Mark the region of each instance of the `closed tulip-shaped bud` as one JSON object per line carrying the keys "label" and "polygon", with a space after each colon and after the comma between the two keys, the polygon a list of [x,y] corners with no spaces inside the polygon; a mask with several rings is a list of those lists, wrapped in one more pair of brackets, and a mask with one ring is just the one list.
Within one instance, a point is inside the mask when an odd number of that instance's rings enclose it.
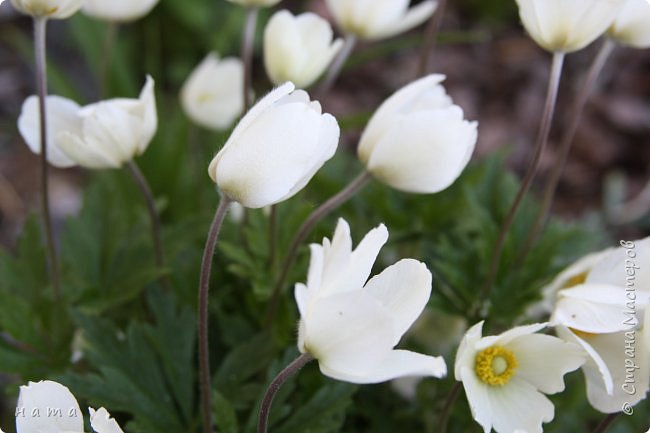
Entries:
{"label": "closed tulip-shaped bud", "polygon": [[340,39],[333,41],[333,30],[327,21],[312,13],[305,13],[294,17],[289,11],[283,10],[273,15],[266,27],[264,34],[264,58],[267,73],[273,83],[278,84],[290,81],[300,88],[305,88],[314,83],[325,70],[341,48],[343,43]]}
{"label": "closed tulip-shaped bud", "polygon": [[282,0],[226,0],[232,3],[238,4],[245,7],[269,7],[277,4]]}
{"label": "closed tulip-shaped bud", "polygon": [[241,89],[243,85],[244,69],[242,61],[236,58],[228,58],[220,59],[216,53],[210,53],[194,70],[183,85],[181,92],[181,104],[187,116],[194,122],[204,127],[215,130],[224,130],[230,127],[243,111],[244,103]]}
{"label": "closed tulip-shaped bud", "polygon": [[[78,117],[79,105],[73,101],[63,97],[51,95],[47,97],[46,105],[48,122],[47,127],[47,159],[50,164],[63,169],[77,164],[58,147],[54,138],[62,131],[78,131]],[[39,102],[37,96],[30,96],[24,101],[18,121],[18,128],[25,142],[32,152],[40,155],[40,143]]]}
{"label": "closed tulip-shaped bud", "polygon": [[462,109],[455,105],[439,83],[445,79],[443,75],[431,75],[414,82],[401,89],[385,101],[372,117],[361,138],[357,154],[368,170],[377,180],[401,191],[420,193],[433,193],[445,189],[457,179],[469,161],[477,140],[477,123],[464,120]]}
{"label": "closed tulip-shaped bud", "polygon": [[517,0],[521,20],[529,35],[543,48],[551,52],[562,52],[566,53],[580,50],[602,35],[613,22],[625,0]]}
{"label": "closed tulip-shaped bud", "polygon": [[78,126],[74,129],[59,132],[55,138],[57,144],[69,158],[84,167],[93,169],[108,168],[117,168],[145,151],[155,133],[157,126],[157,119],[154,90],[154,82],[151,77],[147,77],[147,81],[138,99],[120,98],[98,102],[81,108],[78,114]]}
{"label": "closed tulip-shaped bud", "polygon": [[77,12],[82,6],[85,0],[11,0],[14,7],[22,13],[35,17],[39,17],[57,19],[62,19],[67,18]]}
{"label": "closed tulip-shaped bud", "polygon": [[308,93],[301,90],[294,91],[295,87],[292,83],[287,83],[274,90],[257,103],[241,120],[222,149],[212,161],[209,167],[209,175],[227,197],[249,208],[260,208],[288,199],[302,189],[324,163],[334,155],[338,143],[340,131],[336,119],[329,114],[323,114],[318,101],[310,101]]}
{"label": "closed tulip-shaped bud", "polygon": [[641,49],[650,47],[650,2],[647,0],[628,0],[620,11],[608,32],[608,36],[620,43]]}
{"label": "closed tulip-shaped bud", "polygon": [[428,19],[435,11],[438,2],[431,0],[427,0],[409,9],[409,0],[326,0],[326,3],[338,25],[346,33],[354,35],[362,39],[375,40],[393,36],[414,28]]}
{"label": "closed tulip-shaped bud", "polygon": [[148,14],[160,0],[85,0],[82,12],[87,15],[101,20],[113,22],[127,22],[139,19]]}

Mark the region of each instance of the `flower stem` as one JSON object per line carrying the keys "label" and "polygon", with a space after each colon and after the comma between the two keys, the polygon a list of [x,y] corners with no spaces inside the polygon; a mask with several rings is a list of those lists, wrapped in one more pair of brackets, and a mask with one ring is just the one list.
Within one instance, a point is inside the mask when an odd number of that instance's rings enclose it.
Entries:
{"label": "flower stem", "polygon": [[49,167],[47,157],[47,109],[46,105],[47,101],[47,76],[46,53],[46,34],[47,18],[43,17],[34,17],[34,33],[35,55],[37,82],[37,88],[39,103],[40,139],[41,203],[47,250],[49,261],[51,279],[55,298],[57,299],[61,297],[58,259],[55,247],[49,200],[49,190],[48,173]]}
{"label": "flower stem", "polygon": [[[154,196],[150,187],[145,177],[137,164],[132,160],[127,163],[127,167],[145,200],[151,222],[153,245],[154,243],[155,262],[158,268],[161,269],[165,267],[164,251],[163,249],[161,237],[161,222],[155,204]],[[168,281],[165,279],[160,282],[165,288],[169,289]]]}
{"label": "flower stem", "polygon": [[478,301],[474,308],[474,315],[482,309],[481,302],[487,302],[496,279],[507,235],[513,223],[522,202],[529,190],[536,174],[547,143],[555,110],[565,53],[557,52],[554,53],[545,105],[540,128],[535,147],[534,154],[515,198],[501,228],[492,257],[486,282],[482,288]]}
{"label": "flower stem", "polygon": [[296,258],[299,247],[317,223],[330,212],[338,207],[363,188],[372,177],[366,170],[358,176],[346,187],[328,200],[312,212],[299,228],[291,243],[286,257],[283,263],[279,277],[274,286],[268,308],[265,317],[265,324],[267,325],[271,323],[278,307],[279,299],[286,281],[290,269]]}
{"label": "flower stem", "polygon": [[433,14],[425,31],[424,42],[422,46],[418,74],[419,77],[425,77],[429,72],[429,70],[431,55],[435,46],[436,38],[439,32],[440,27],[445,10],[446,0],[438,0],[438,4],[436,9]]}
{"label": "flower stem", "polygon": [[216,210],[208,235],[203,253],[200,277],[199,288],[198,312],[199,316],[198,330],[199,346],[199,367],[201,399],[203,422],[203,433],[212,433],[211,375],[210,377],[209,360],[208,318],[209,282],[213,258],[220,230],[231,201],[228,197],[223,196]]}
{"label": "flower stem", "polygon": [[251,101],[250,98],[250,92],[252,84],[252,67],[254,47],[254,42],[256,30],[259,9],[256,7],[248,7],[246,14],[246,18],[242,43],[242,58],[244,66],[244,79],[243,88],[244,114],[249,110]]}
{"label": "flower stem", "polygon": [[355,36],[349,33],[345,38],[343,46],[329,68],[326,76],[316,91],[317,97],[316,99],[322,99],[329,91],[339,76],[346,61],[356,46],[357,40]]}
{"label": "flower stem", "polygon": [[462,386],[462,382],[456,382],[450,391],[445,401],[440,417],[439,426],[440,424],[440,433],[446,433],[451,411],[457,399],[460,392]]}
{"label": "flower stem", "polygon": [[99,99],[106,98],[108,92],[112,55],[119,29],[119,24],[115,22],[108,22],[106,28],[102,56],[100,60],[99,81]]}
{"label": "flower stem", "polygon": [[524,245],[523,252],[519,257],[520,263],[525,258],[540,234],[546,222],[551,207],[555,197],[556,190],[565,167],[570,153],[575,135],[579,126],[582,115],[586,104],[600,74],[608,58],[616,46],[615,42],[610,39],[606,39],[590,67],[587,77],[578,95],[573,108],[572,116],[570,125],[563,136],[560,146],[560,152],[559,159],[555,164],[552,172],[546,184],[544,192],[542,204],[536,216],[533,227],[528,236]]}
{"label": "flower stem", "polygon": [[594,431],[594,433],[605,433],[609,427],[610,427],[620,414],[622,412],[615,412],[617,413],[613,413],[609,414],[604,418],[602,420],[598,425]]}
{"label": "flower stem", "polygon": [[274,398],[282,385],[292,376],[308,363],[315,359],[310,354],[302,354],[277,375],[273,380],[267,389],[262,401],[260,409],[258,425],[258,433],[266,433],[268,428],[268,422],[271,406]]}

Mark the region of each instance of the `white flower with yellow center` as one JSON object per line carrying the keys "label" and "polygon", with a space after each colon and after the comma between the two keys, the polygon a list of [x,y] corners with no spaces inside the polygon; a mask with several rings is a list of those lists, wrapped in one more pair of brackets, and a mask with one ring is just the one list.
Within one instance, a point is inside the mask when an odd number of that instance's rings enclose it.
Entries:
{"label": "white flower with yellow center", "polygon": [[554,416],[554,406],[544,394],[554,394],[564,390],[563,376],[567,373],[576,370],[585,362],[585,356],[580,347],[552,336],[534,333],[546,327],[546,323],[516,327],[497,336],[482,337],[482,321],[469,329],[460,345],[455,361],[455,378],[463,383],[473,417],[487,433],[493,429],[499,433],[511,433],[523,431],[530,433],[542,433],[542,423],[551,421]]}

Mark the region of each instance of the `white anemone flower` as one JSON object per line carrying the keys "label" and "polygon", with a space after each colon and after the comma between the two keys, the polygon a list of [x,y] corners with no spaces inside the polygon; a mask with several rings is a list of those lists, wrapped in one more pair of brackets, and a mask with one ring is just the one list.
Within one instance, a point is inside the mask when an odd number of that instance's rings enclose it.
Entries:
{"label": "white anemone flower", "polygon": [[[84,433],[83,417],[77,401],[73,394],[64,385],[51,381],[41,381],[36,383],[32,382],[25,386],[21,386],[16,411],[16,433],[36,433],[51,432]],[[89,408],[91,426],[96,433],[124,433],[116,421],[110,417],[109,413],[103,408],[96,410]]]}
{"label": "white anemone flower", "polygon": [[627,0],[625,5],[608,31],[608,36],[620,43],[641,49],[650,47],[650,1],[646,0]]}
{"label": "white anemone flower", "polygon": [[85,0],[82,11],[84,14],[97,19],[112,22],[123,23],[133,21],[141,18],[148,14],[157,4],[160,0]]}
{"label": "white anemone flower", "polygon": [[50,19],[64,19],[69,17],[78,11],[83,5],[85,0],[11,0],[12,5],[19,11],[37,18],[42,17]]}
{"label": "white anemone flower", "polygon": [[458,350],[455,365],[455,378],[463,383],[473,417],[483,428],[488,433],[493,429],[499,433],[512,433],[524,431],[528,433],[542,433],[542,423],[549,422],[554,418],[554,406],[544,394],[553,394],[563,391],[565,387],[563,377],[567,373],[578,369],[585,361],[585,356],[580,347],[552,336],[535,333],[546,327],[546,324],[536,324],[516,327],[497,336],[482,337],[482,321],[468,330]]}
{"label": "white anemone flower", "polygon": [[295,287],[295,296],[301,316],[298,346],[301,353],[308,353],[318,360],[321,372],[325,375],[336,379],[359,384],[377,383],[405,376],[428,376],[441,377],[446,375],[446,367],[443,357],[434,357],[404,350],[394,350],[400,339],[422,312],[430,296],[432,280],[431,274],[424,264],[412,259],[403,259],[367,281],[378,252],[388,239],[387,228],[382,225],[370,231],[353,251],[348,223],[340,218],[331,242],[325,237],[322,244],[312,244],[307,284],[298,283]]}

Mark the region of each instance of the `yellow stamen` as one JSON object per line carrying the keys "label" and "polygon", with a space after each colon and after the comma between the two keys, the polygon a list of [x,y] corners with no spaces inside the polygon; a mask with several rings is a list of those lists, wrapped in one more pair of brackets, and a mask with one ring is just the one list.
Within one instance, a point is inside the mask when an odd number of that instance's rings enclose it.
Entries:
{"label": "yellow stamen", "polygon": [[500,346],[492,346],[478,353],[475,359],[475,371],[479,379],[486,384],[493,386],[502,386],[508,383],[514,374],[518,365],[514,353],[510,350]]}
{"label": "yellow stamen", "polygon": [[584,331],[578,330],[573,328],[569,328],[574,334],[581,338],[585,339],[596,336],[598,334],[591,333]]}
{"label": "yellow stamen", "polygon": [[585,283],[586,280],[589,273],[586,271],[582,273],[574,276],[567,280],[563,288],[569,288]]}

